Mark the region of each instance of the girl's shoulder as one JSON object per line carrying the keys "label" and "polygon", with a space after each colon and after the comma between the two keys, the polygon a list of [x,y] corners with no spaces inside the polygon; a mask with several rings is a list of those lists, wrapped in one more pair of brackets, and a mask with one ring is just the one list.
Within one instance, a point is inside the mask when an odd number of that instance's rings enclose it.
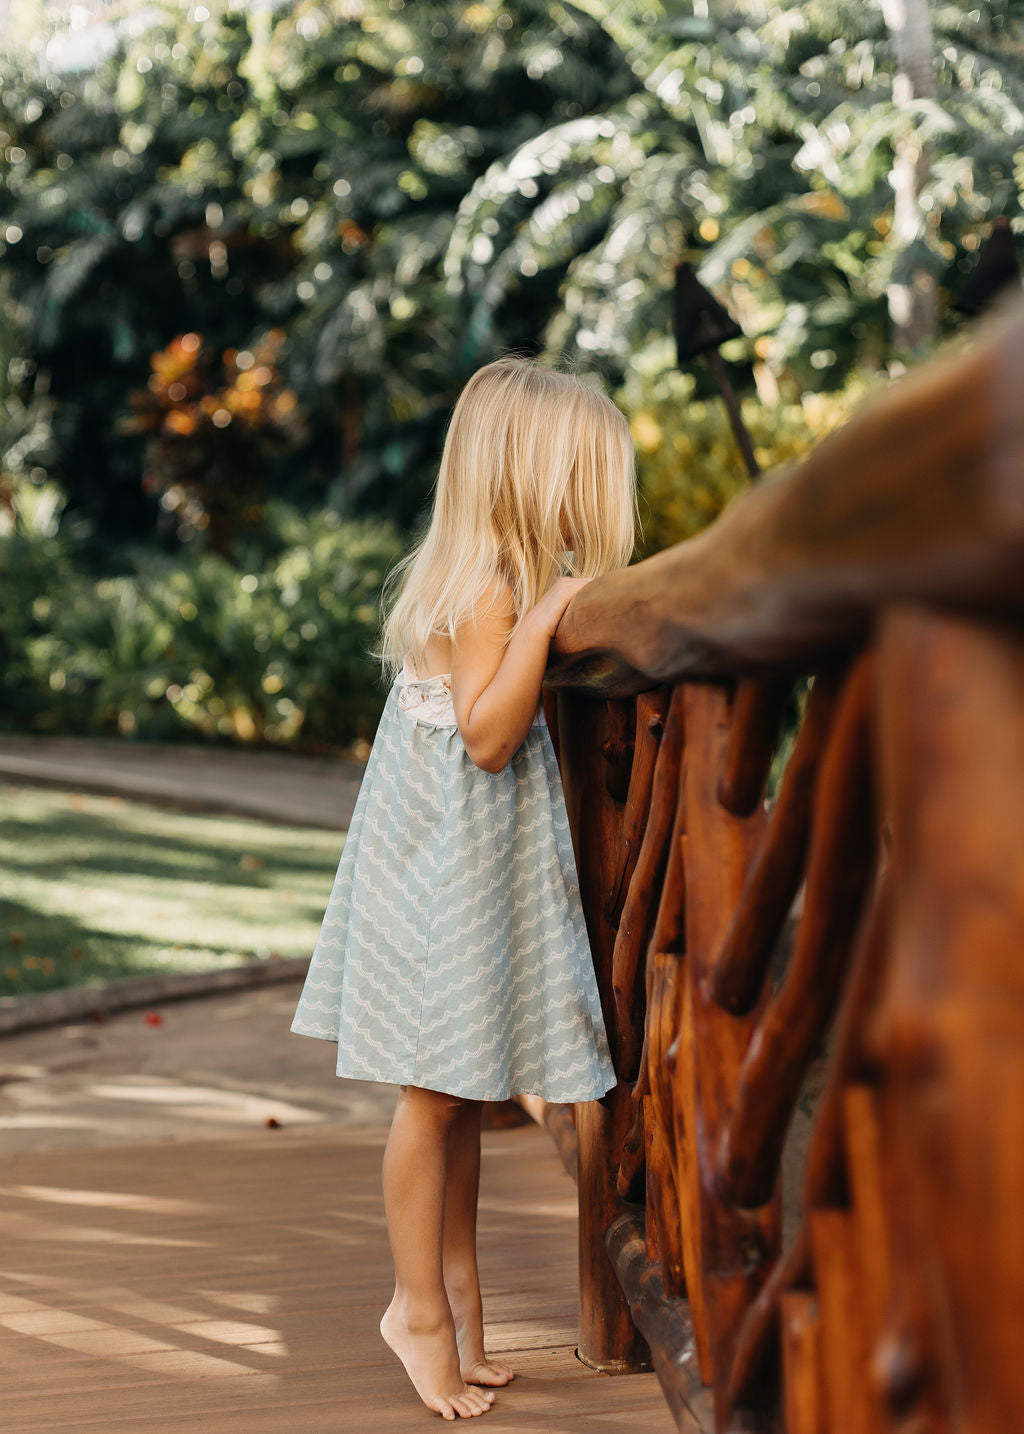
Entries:
{"label": "girl's shoulder", "polygon": [[496,574],[480,593],[479,602],[482,610],[492,617],[502,621],[513,621],[517,615],[516,595],[512,584],[502,574]]}
{"label": "girl's shoulder", "polygon": [[507,579],[496,574],[478,590],[456,626],[451,648],[475,643],[483,639],[485,643],[497,640],[503,643],[516,624],[518,616],[514,589]]}

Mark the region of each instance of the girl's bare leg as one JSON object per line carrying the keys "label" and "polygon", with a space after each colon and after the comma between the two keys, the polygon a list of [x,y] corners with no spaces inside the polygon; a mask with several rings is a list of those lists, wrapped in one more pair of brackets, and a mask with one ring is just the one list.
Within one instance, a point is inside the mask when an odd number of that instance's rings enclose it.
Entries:
{"label": "girl's bare leg", "polygon": [[447,1420],[485,1413],[494,1397],[492,1392],[468,1386],[460,1371],[455,1322],[445,1289],[442,1260],[449,1131],[463,1103],[453,1097],[414,1087],[401,1088],[385,1152],[383,1171],[385,1210],[396,1275],[395,1295],[379,1326],[384,1339],[401,1360],[423,1402]]}
{"label": "girl's bare leg", "polygon": [[476,1236],[480,1165],[480,1141],[481,1103],[466,1101],[452,1122],[449,1133],[448,1166],[444,1222],[443,1263],[444,1281],[454,1318],[462,1378],[469,1384],[496,1386],[507,1384],[514,1376],[510,1367],[485,1355],[482,1307],[477,1260]]}

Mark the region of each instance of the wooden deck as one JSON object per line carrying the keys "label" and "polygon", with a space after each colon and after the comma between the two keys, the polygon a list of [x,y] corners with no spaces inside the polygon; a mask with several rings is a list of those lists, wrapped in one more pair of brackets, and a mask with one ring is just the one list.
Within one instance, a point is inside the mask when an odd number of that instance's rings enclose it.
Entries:
{"label": "wooden deck", "polygon": [[[442,1424],[419,1403],[400,1366],[378,1337],[377,1321],[391,1294],[390,1267],[380,1192],[380,1162],[386,1131],[322,1126],[312,1130],[268,1130],[250,1138],[23,1154],[0,1164],[4,1243],[0,1298],[0,1360],[4,1369],[4,1434],[93,1431],[109,1434],[291,1434],[413,1430]],[[478,1426],[496,1434],[512,1431],[670,1434],[675,1427],[654,1375],[598,1376],[576,1360],[576,1195],[544,1132],[526,1127],[485,1134],[479,1244],[491,1351],[511,1359],[519,1376]]]}

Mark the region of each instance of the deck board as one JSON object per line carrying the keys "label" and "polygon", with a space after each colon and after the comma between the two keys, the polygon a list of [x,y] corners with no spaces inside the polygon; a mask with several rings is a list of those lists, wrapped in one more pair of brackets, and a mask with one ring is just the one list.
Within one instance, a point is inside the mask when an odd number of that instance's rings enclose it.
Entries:
{"label": "deck board", "polygon": [[[330,1125],[229,1139],[22,1154],[6,1159],[0,1170],[6,1248],[0,1285],[0,1357],[5,1393],[4,1434],[189,1434],[360,1434],[374,1429],[396,1434],[441,1423],[419,1403],[400,1366],[378,1337],[377,1321],[391,1294],[390,1262],[379,1189],[384,1129]],[[526,1127],[486,1133],[480,1211],[480,1260],[491,1351],[511,1359],[519,1376],[478,1426],[494,1433],[572,1434],[591,1427],[612,1434],[669,1434],[676,1428],[653,1375],[599,1376],[575,1360],[576,1292],[575,1192],[543,1131]]]}

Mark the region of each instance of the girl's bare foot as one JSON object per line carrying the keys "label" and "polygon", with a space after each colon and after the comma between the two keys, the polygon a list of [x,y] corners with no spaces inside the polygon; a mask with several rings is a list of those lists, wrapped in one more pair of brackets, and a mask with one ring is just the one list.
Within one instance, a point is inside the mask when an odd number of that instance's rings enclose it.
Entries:
{"label": "girl's bare foot", "polygon": [[469,1363],[460,1356],[460,1372],[467,1385],[494,1386],[502,1386],[508,1384],[514,1377],[514,1371],[508,1366],[486,1355],[481,1359]]}
{"label": "girl's bare foot", "polygon": [[507,1385],[514,1377],[514,1372],[509,1366],[488,1356],[485,1352],[481,1301],[478,1285],[460,1290],[457,1286],[446,1286],[454,1318],[461,1377],[467,1384],[492,1387]]}
{"label": "girl's bare foot", "polygon": [[381,1336],[399,1358],[424,1404],[447,1420],[477,1416],[487,1411],[494,1399],[494,1393],[470,1386],[460,1371],[460,1363],[453,1322],[441,1319],[430,1322],[408,1319],[394,1299],[380,1322]]}

